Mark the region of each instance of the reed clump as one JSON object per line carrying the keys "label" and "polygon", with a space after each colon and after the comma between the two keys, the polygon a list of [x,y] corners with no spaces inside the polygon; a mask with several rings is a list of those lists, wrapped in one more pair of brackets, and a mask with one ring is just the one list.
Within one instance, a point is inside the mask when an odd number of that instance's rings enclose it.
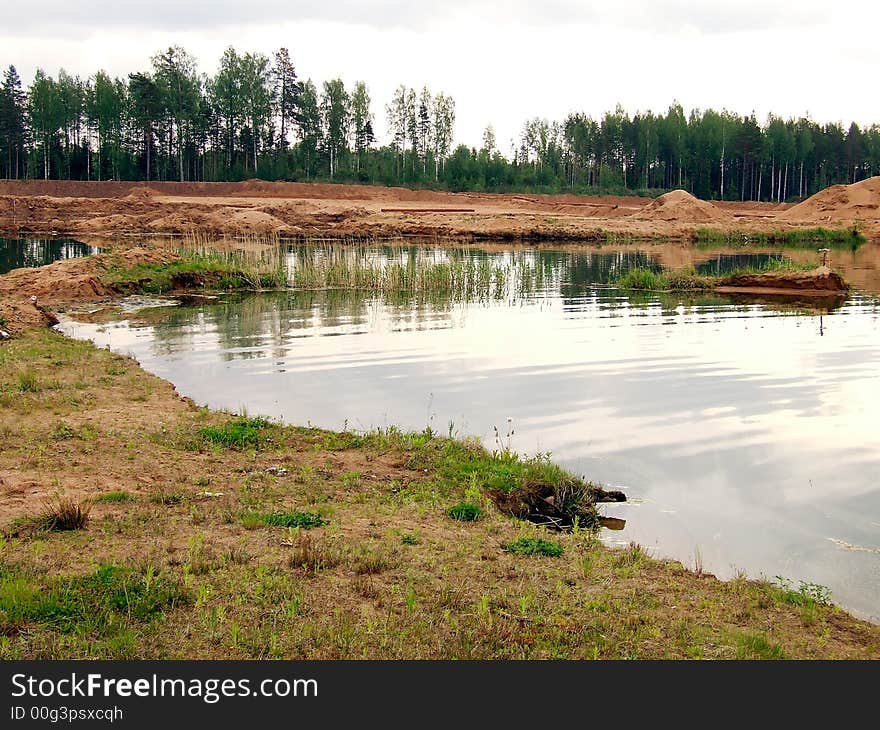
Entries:
{"label": "reed clump", "polygon": [[291,283],[295,289],[331,289],[358,290],[385,293],[397,293],[402,292],[416,294],[441,293],[453,296],[484,296],[503,295],[512,274],[509,268],[495,265],[488,261],[458,260],[439,262],[424,262],[413,258],[404,263],[395,262],[385,263],[366,261],[353,261],[337,258],[333,259],[313,259],[298,263],[292,272]]}

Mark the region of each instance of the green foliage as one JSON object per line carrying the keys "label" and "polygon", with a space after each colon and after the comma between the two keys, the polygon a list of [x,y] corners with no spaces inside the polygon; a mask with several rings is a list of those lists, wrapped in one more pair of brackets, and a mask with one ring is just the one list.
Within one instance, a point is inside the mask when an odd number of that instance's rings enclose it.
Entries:
{"label": "green foliage", "polygon": [[199,434],[204,441],[220,446],[237,449],[256,448],[265,444],[270,438],[267,430],[272,424],[265,418],[250,418],[242,417],[227,422],[219,426],[210,426],[200,429]]}
{"label": "green foliage", "polygon": [[521,537],[504,545],[503,549],[507,552],[520,555],[533,556],[560,557],[563,553],[563,547],[558,543],[540,538],[528,537]]}
{"label": "green foliage", "polygon": [[[311,79],[298,80],[288,52],[281,48],[272,61],[265,54],[227,49],[213,72],[200,77],[193,56],[175,45],[153,56],[150,67],[116,79],[99,70],[83,79],[60,71],[55,79],[39,68],[26,91],[14,67],[9,67],[0,87],[0,177],[114,180],[243,180],[256,177],[273,180],[323,180],[477,191],[655,195],[674,188],[684,188],[702,198],[794,200],[828,186],[876,175],[880,169],[880,126],[821,124],[808,118],[784,119],[771,115],[763,126],[753,116],[709,109],[686,114],[678,102],[661,112],[642,111],[632,116],[619,106],[596,118],[577,111],[555,121],[538,116],[525,122],[516,148],[506,155],[497,150],[494,134],[485,134],[481,149],[455,144],[456,104],[450,95],[398,86],[385,107],[388,144],[377,149],[371,96],[362,81],[348,85],[340,78],[325,80],[319,90]],[[95,131],[83,143],[82,129]]]}
{"label": "green foliage", "polygon": [[73,438],[76,436],[76,432],[70,425],[63,421],[60,421],[53,430],[50,437],[56,440],[65,440]]}
{"label": "green foliage", "polygon": [[735,632],[733,636],[736,647],[736,659],[784,660],[788,658],[783,649],[778,645],[769,641],[762,634],[743,632]]}
{"label": "green foliage", "polygon": [[479,519],[481,515],[481,510],[479,506],[472,504],[463,502],[455,505],[448,510],[448,515],[453,519],[458,521],[469,522],[475,521]]}
{"label": "green foliage", "polygon": [[159,294],[180,289],[207,289],[211,290],[284,288],[287,284],[287,274],[281,262],[270,257],[262,259],[254,257],[245,258],[243,254],[224,254],[205,252],[188,252],[178,259],[160,264],[138,264],[132,267],[114,266],[101,275],[101,282],[122,292],[131,292]]}
{"label": "green foliage", "polygon": [[781,602],[798,606],[831,605],[831,590],[822,585],[810,582],[800,581],[796,590],[790,581],[780,576],[776,576],[775,587],[777,591],[777,597]]}
{"label": "green foliage", "polygon": [[129,492],[121,490],[117,490],[104,493],[97,497],[97,502],[110,503],[121,503],[133,501],[134,497]]}
{"label": "green foliage", "polygon": [[16,570],[0,569],[0,635],[13,633],[24,629],[31,624],[38,624],[61,632],[104,633],[115,630],[118,623],[126,621],[149,621],[161,616],[164,611],[190,602],[189,594],[177,583],[161,577],[151,568],[141,573],[111,565],[101,565],[94,573],[78,576],[53,578],[44,586]]}
{"label": "green foliage", "polygon": [[623,289],[638,291],[658,291],[667,289],[665,275],[646,268],[632,268],[615,281],[616,285]]}
{"label": "green foliage", "polygon": [[299,263],[293,273],[293,287],[300,289],[340,289],[419,294],[431,293],[467,297],[481,296],[486,297],[503,293],[511,272],[499,267],[493,267],[490,262],[470,259],[439,263],[412,259],[405,264],[391,264],[383,266],[358,261],[352,262],[342,257],[325,258]]}
{"label": "green foliage", "polygon": [[246,526],[265,526],[310,529],[324,526],[329,523],[319,514],[310,512],[291,512],[277,511],[269,513],[247,513],[242,519]]}
{"label": "green foliage", "polygon": [[753,274],[807,271],[816,267],[810,264],[798,263],[784,257],[774,257],[758,263],[740,267],[721,276],[699,274],[693,267],[682,269],[657,272],[650,269],[639,267],[633,268],[614,279],[613,284],[622,289],[630,291],[673,292],[696,292],[709,290],[716,286],[722,285],[728,280],[736,276]]}
{"label": "green foliage", "polygon": [[23,393],[38,393],[42,388],[34,372],[30,370],[27,370],[19,375],[18,384],[19,391]]}
{"label": "green foliage", "polygon": [[698,228],[693,237],[698,246],[705,248],[716,246],[730,246],[744,248],[757,248],[778,247],[812,249],[824,247],[835,248],[859,248],[866,240],[856,225],[846,229],[829,229],[820,227],[789,229],[766,232],[721,231],[709,228]]}

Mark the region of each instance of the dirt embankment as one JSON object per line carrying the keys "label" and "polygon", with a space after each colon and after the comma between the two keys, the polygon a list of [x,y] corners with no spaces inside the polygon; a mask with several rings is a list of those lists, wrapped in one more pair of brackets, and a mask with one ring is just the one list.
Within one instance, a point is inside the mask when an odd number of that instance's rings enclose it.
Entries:
{"label": "dirt embankment", "polygon": [[799,204],[787,210],[780,215],[780,220],[791,221],[811,221],[817,224],[864,222],[870,226],[880,221],[880,175],[849,185],[835,185],[821,191]]}
{"label": "dirt embankment", "polygon": [[[586,242],[622,238],[649,238],[670,237],[688,241],[698,228],[709,227],[722,231],[765,231],[817,224],[810,216],[803,218],[782,206],[758,203],[715,203],[699,200],[684,191],[674,191],[654,201],[641,197],[456,193],[354,185],[251,181],[240,183],[159,183],[47,181],[0,181],[0,232],[14,236],[55,234],[81,237],[99,236],[180,234],[194,232],[209,234],[275,234],[294,237],[377,238],[400,236],[454,238],[466,240]],[[833,214],[825,226],[836,226]]]}
{"label": "dirt embankment", "polygon": [[835,295],[845,295],[849,288],[841,276],[826,266],[820,266],[812,270],[798,271],[776,271],[740,274],[726,278],[714,291],[723,293],[791,294],[822,296]]}
{"label": "dirt embankment", "polygon": [[141,264],[166,264],[178,258],[176,254],[168,250],[140,247],[132,247],[114,252],[76,259],[62,260],[49,265],[36,268],[16,269],[0,277],[0,316],[6,324],[0,328],[15,336],[30,328],[54,324],[58,321],[50,309],[62,304],[105,300],[119,294],[117,290],[102,281],[102,275],[114,267],[131,268]]}

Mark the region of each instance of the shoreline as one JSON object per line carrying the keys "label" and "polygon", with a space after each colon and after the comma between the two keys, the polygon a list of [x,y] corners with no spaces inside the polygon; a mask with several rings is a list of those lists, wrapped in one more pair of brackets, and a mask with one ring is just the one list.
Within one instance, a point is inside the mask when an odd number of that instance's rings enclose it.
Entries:
{"label": "shoreline", "polygon": [[[13,339],[0,344],[4,441],[0,456],[0,486],[6,497],[0,525],[7,533],[0,562],[0,595],[55,596],[62,585],[75,586],[84,602],[105,600],[93,592],[96,579],[143,587],[156,579],[167,591],[145,618],[120,617],[112,606],[95,604],[106,622],[96,627],[73,615],[70,631],[48,622],[37,601],[0,635],[0,657],[199,658],[281,656],[292,658],[583,658],[592,657],[699,658],[880,658],[880,628],[828,604],[820,586],[773,585],[741,576],[726,582],[672,560],[657,559],[635,544],[622,550],[605,547],[591,530],[556,533],[502,513],[492,494],[513,468],[505,455],[430,434],[332,432],[247,419],[201,408],[135,362],[47,329],[53,317],[51,297],[31,305],[40,317],[21,324]],[[39,514],[44,502],[61,495],[92,505],[87,529],[16,535],[9,525]],[[56,264],[55,294],[64,299],[58,282],[82,282],[84,258]],[[480,507],[480,519],[470,523],[450,518],[450,509],[461,503]],[[309,529],[283,526],[297,514],[318,515],[325,524]],[[507,548],[547,549],[542,540],[561,550],[558,556],[524,555]],[[0,302],[9,302],[8,275],[0,277]]]}
{"label": "shoreline", "polygon": [[850,211],[820,217],[811,208],[797,216],[799,206],[755,202],[703,201],[678,190],[655,199],[634,196],[550,194],[457,193],[357,185],[249,181],[240,183],[110,183],[63,181],[0,181],[0,231],[10,235],[113,236],[132,234],[272,234],[298,239],[321,237],[336,240],[374,241],[391,237],[454,240],[462,242],[500,241],[538,244],[553,241],[584,244],[657,239],[697,242],[703,239],[729,239],[796,236],[821,226],[843,237],[852,226],[870,240],[880,240],[880,220],[860,220]]}
{"label": "shoreline", "polygon": [[[672,561],[653,558],[638,546],[615,550],[602,544],[590,530],[557,533],[506,516],[489,497],[489,485],[508,462],[473,445],[428,434],[333,432],[245,419],[199,407],[131,360],[49,330],[33,330],[1,347],[6,381],[19,384],[34,357],[32,385],[11,397],[9,382],[3,384],[4,405],[18,425],[3,424],[8,434],[0,459],[3,488],[16,497],[3,511],[3,575],[50,593],[62,582],[88,583],[97,566],[113,565],[137,585],[147,570],[175,591],[176,601],[148,619],[123,621],[129,641],[121,651],[87,634],[89,645],[34,616],[0,642],[0,656],[33,658],[98,656],[219,658],[229,648],[231,621],[244,631],[244,618],[275,627],[279,643],[293,642],[280,656],[339,658],[353,654],[377,658],[510,658],[514,647],[521,657],[639,656],[688,658],[880,657],[880,628],[825,603],[820,587],[774,585],[741,577],[725,582]],[[54,491],[94,505],[86,530],[9,535],[14,520],[34,515]],[[410,646],[388,646],[368,629],[379,615],[399,629],[415,620],[411,604],[421,605],[417,642]],[[266,579],[287,597],[299,595],[300,608],[278,629],[276,603],[254,595],[248,581]],[[274,527],[248,515],[317,514],[328,524],[312,529]],[[221,605],[227,617],[211,631],[224,637],[220,647],[193,640],[193,620],[209,622]],[[558,557],[518,555],[503,548],[518,540],[551,542],[563,551]],[[476,522],[457,522],[446,514],[458,502],[478,502],[483,515]],[[299,646],[298,615],[320,629],[321,642]],[[470,637],[487,634],[468,650],[460,642],[441,649],[437,641],[453,641],[465,624]],[[462,469],[462,454],[476,454],[480,470]],[[338,655],[338,638],[348,630],[353,647]],[[345,610],[326,613],[320,608],[339,599]],[[473,493],[473,473],[482,474],[478,494]],[[53,488],[39,474],[61,477]],[[239,645],[235,657],[257,657]],[[452,598],[448,591],[464,591],[467,597]],[[160,633],[172,636],[152,648]],[[604,641],[593,633],[600,622]],[[44,546],[34,554],[34,539]]]}

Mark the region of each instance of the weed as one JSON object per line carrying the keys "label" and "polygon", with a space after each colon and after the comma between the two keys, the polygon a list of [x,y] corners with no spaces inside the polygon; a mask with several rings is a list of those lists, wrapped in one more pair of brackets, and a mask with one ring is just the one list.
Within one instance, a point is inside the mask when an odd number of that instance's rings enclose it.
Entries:
{"label": "weed", "polygon": [[380,595],[380,593],[373,580],[368,574],[356,574],[352,582],[352,587],[355,593],[366,599],[374,599]]}
{"label": "weed", "polygon": [[65,440],[73,438],[77,435],[75,430],[70,425],[63,421],[60,421],[53,430],[50,435],[51,438],[55,440]]}
{"label": "weed", "polygon": [[316,573],[323,569],[335,567],[339,561],[338,556],[324,545],[315,540],[309,533],[296,530],[292,545],[292,552],[288,561],[289,565],[294,568],[299,568],[311,573]]}
{"label": "weed", "polygon": [[14,633],[31,624],[37,624],[65,633],[76,631],[86,633],[115,631],[119,621],[148,621],[157,617],[166,609],[187,603],[190,599],[178,584],[160,577],[152,567],[148,568],[141,574],[111,565],[102,565],[94,573],[70,578],[59,577],[52,579],[47,586],[39,586],[17,571],[4,570],[0,575],[0,635]]}
{"label": "weed", "polygon": [[310,529],[324,526],[329,523],[319,514],[310,512],[289,512],[277,511],[270,513],[247,513],[242,518],[243,525],[249,529],[254,529],[259,526],[265,526]]}
{"label": "weed", "polygon": [[453,519],[465,522],[472,522],[479,519],[482,511],[478,505],[462,502],[455,505],[448,510],[448,515]]}
{"label": "weed", "polygon": [[121,490],[117,490],[104,493],[97,497],[97,502],[110,503],[121,503],[133,501],[134,497],[129,492]]}
{"label": "weed", "polygon": [[419,543],[419,538],[417,534],[413,533],[404,533],[401,537],[402,543],[406,545],[415,545]]}
{"label": "weed", "polygon": [[737,659],[753,659],[776,660],[786,659],[787,655],[779,645],[770,642],[762,635],[757,633],[739,632],[734,632],[733,637],[736,647],[736,655]]}
{"label": "weed", "polygon": [[192,575],[201,575],[209,573],[218,566],[218,562],[212,548],[205,545],[204,539],[204,535],[195,535],[189,540],[190,553],[188,566]]}
{"label": "weed", "polygon": [[161,491],[151,496],[150,501],[167,506],[172,506],[178,504],[184,500],[184,494],[177,492],[169,492]]}
{"label": "weed", "polygon": [[199,434],[205,441],[217,445],[235,449],[254,448],[259,447],[269,440],[266,430],[271,424],[267,419],[259,418],[247,418],[243,417],[227,422],[220,426],[210,426],[200,429]]}
{"label": "weed", "polygon": [[697,229],[694,235],[695,242],[701,247],[724,246],[753,247],[781,246],[794,248],[798,247],[812,249],[820,245],[838,248],[858,247],[866,240],[856,224],[847,229],[829,229],[820,227],[762,232],[753,232],[735,231],[727,232],[703,228]]}
{"label": "weed", "polygon": [[558,557],[562,555],[563,551],[563,547],[559,543],[539,538],[526,537],[522,537],[508,543],[503,546],[504,550],[514,554],[534,556],[537,555],[551,557]]}
{"label": "weed", "polygon": [[84,529],[89,521],[89,515],[91,508],[91,502],[77,502],[68,497],[57,497],[45,501],[43,509],[39,516],[33,519],[33,524],[36,529],[42,531],[64,531]]}
{"label": "weed", "polygon": [[37,393],[42,389],[34,371],[28,370],[18,376],[18,388],[21,393]]}
{"label": "weed", "polygon": [[355,555],[351,562],[352,569],[356,575],[370,575],[382,573],[390,567],[389,561],[384,557],[378,553],[370,550],[363,549]]}
{"label": "weed", "polygon": [[360,472],[356,471],[351,471],[341,475],[340,480],[344,489],[351,490],[358,488],[361,484],[362,476]]}
{"label": "weed", "polygon": [[247,544],[243,542],[238,545],[228,548],[222,555],[222,561],[226,564],[233,564],[242,565],[247,564],[251,561],[253,557],[247,548]]}
{"label": "weed", "polygon": [[812,607],[819,605],[828,605],[832,604],[830,588],[813,582],[800,581],[796,590],[790,581],[780,576],[776,576],[776,582],[773,586],[776,590],[776,596],[780,602],[792,605]]}

